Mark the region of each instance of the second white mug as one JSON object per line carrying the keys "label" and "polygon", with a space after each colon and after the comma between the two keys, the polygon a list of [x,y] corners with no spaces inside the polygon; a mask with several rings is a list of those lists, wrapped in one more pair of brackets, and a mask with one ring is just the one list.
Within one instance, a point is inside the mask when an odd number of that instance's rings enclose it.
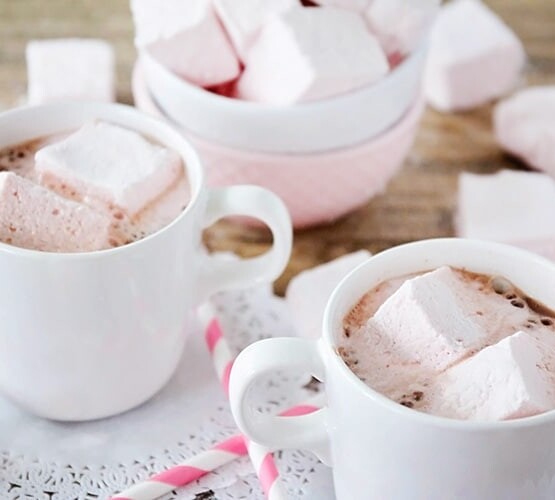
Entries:
{"label": "second white mug", "polygon": [[[438,239],[404,245],[379,253],[347,276],[336,289],[326,308],[322,338],[318,341],[290,338],[272,339],[255,343],[240,354],[232,370],[230,388],[232,410],[240,429],[251,439],[273,449],[301,448],[311,450],[332,467],[337,500],[549,500],[555,498],[555,410],[531,417],[499,422],[479,422],[448,419],[418,412],[402,406],[371,389],[348,368],[337,351],[338,337],[345,316],[364,294],[383,281],[448,265],[479,273],[505,277],[526,294],[555,310],[555,264],[539,256],[508,246],[480,241],[457,239]],[[324,382],[328,402],[325,408],[315,413],[299,417],[268,417],[256,413],[248,397],[248,388],[265,373],[286,368],[305,369]]]}

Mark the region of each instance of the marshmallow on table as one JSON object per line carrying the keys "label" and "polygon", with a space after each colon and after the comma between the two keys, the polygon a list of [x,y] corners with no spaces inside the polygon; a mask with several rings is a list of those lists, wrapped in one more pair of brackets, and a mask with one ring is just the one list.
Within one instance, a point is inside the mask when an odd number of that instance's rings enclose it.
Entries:
{"label": "marshmallow on table", "polygon": [[545,86],[528,88],[501,102],[496,107],[494,113],[494,124],[496,137],[500,145],[507,151],[523,159],[526,163],[555,177],[555,86]]}
{"label": "marshmallow on table", "polygon": [[405,54],[412,52],[424,36],[431,24],[439,8],[440,0],[372,0],[365,11],[365,16],[372,32],[377,35],[382,45],[388,54],[398,53]]}
{"label": "marshmallow on table", "polygon": [[316,339],[321,336],[324,311],[332,292],[342,279],[352,270],[370,258],[371,254],[364,249],[341,257],[327,263],[302,272],[293,278],[288,286],[286,293],[286,302],[299,335],[309,338]]}
{"label": "marshmallow on table", "polygon": [[472,420],[500,420],[518,418],[539,414],[552,409],[555,405],[555,380],[548,368],[555,360],[555,352],[529,334],[520,331],[485,349],[446,371],[439,380],[440,400],[437,411],[440,416]]}
{"label": "marshmallow on table", "polygon": [[298,5],[298,0],[223,0],[215,0],[214,4],[217,12],[237,52],[243,61],[245,61],[249,49],[259,33],[264,23],[274,15],[282,13]]}
{"label": "marshmallow on table", "polygon": [[464,282],[448,267],[442,267],[436,270],[405,281],[398,290],[385,301],[369,321],[367,327],[376,329],[404,363],[416,363],[426,369],[438,372],[448,367],[481,346],[487,337],[487,332],[467,314],[473,293],[468,291]]}
{"label": "marshmallow on table", "polygon": [[30,249],[55,252],[78,252],[104,249],[115,245],[110,236],[111,219],[106,215],[97,212],[86,206],[61,197],[50,191],[30,181],[11,172],[0,172],[0,240],[5,243]]}
{"label": "marshmallow on table", "polygon": [[87,203],[97,201],[118,207],[131,216],[135,214],[160,195],[176,181],[183,169],[180,158],[176,152],[150,142],[134,131],[107,123],[97,122],[86,124],[80,129],[63,140],[44,147],[35,154],[35,168],[40,177],[41,183],[65,196],[75,194]]}
{"label": "marshmallow on table", "polygon": [[456,223],[456,231],[458,236],[462,237],[494,241],[511,244],[532,250],[548,257],[555,257],[555,182],[551,177],[539,173],[505,170],[492,175],[481,175],[464,173],[459,177],[458,204]]}
{"label": "marshmallow on table", "polygon": [[481,105],[508,92],[516,85],[525,60],[525,53],[521,42],[506,24],[484,4],[478,0],[455,0],[441,8],[431,32],[430,47],[424,81],[425,93],[428,103],[439,110],[446,111],[467,109]]}
{"label": "marshmallow on table", "polygon": [[301,101],[315,100],[350,91],[376,81],[386,75],[389,69],[387,59],[377,40],[368,30],[361,16],[353,12],[335,8],[306,8],[298,7],[274,18],[266,24],[250,51],[246,68],[237,85],[238,97],[247,100],[286,105]]}
{"label": "marshmallow on table", "polygon": [[131,5],[136,31],[135,44],[140,50],[145,50],[161,63],[188,81],[203,87],[213,86],[236,78],[240,71],[239,62],[231,44],[218,18],[210,0],[132,0]]}
{"label": "marshmallow on table", "polygon": [[78,99],[109,102],[114,100],[114,56],[112,47],[106,41],[91,39],[54,39],[50,40],[36,40],[28,43],[26,53],[28,76],[28,104],[36,104],[67,99]]}

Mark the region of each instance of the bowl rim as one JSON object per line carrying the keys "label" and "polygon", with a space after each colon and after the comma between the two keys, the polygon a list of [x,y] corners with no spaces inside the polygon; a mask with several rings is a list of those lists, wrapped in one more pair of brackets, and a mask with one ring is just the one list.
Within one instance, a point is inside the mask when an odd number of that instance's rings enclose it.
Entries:
{"label": "bowl rim", "polygon": [[317,112],[321,108],[333,106],[340,106],[349,101],[368,93],[380,93],[384,87],[388,87],[393,81],[403,78],[405,73],[422,58],[424,59],[429,47],[428,36],[425,36],[410,54],[405,57],[402,62],[397,65],[383,77],[376,81],[343,93],[312,101],[304,101],[287,105],[272,104],[224,96],[194,84],[181,77],[156,59],[144,49],[138,51],[138,59],[147,61],[156,66],[158,70],[163,72],[177,84],[181,86],[181,90],[190,93],[192,98],[196,98],[228,110],[232,112],[283,114],[300,110],[304,112]]}
{"label": "bowl rim", "polygon": [[[157,118],[166,121],[183,133],[195,144],[200,144],[204,147],[215,148],[228,151],[234,154],[243,154],[253,158],[258,158],[262,161],[269,156],[284,158],[311,158],[315,160],[322,156],[341,155],[355,150],[359,150],[393,138],[400,130],[419,122],[425,107],[424,93],[419,93],[405,112],[397,121],[387,128],[363,141],[347,146],[307,152],[270,152],[253,149],[246,149],[228,145],[221,142],[203,137],[178,123],[170,116],[166,112],[156,100],[149,88],[142,69],[141,60],[137,59],[134,66],[132,77],[133,97],[136,105],[141,111],[152,114]],[[137,94],[140,89],[141,95],[141,101],[148,99],[148,109],[137,102]]]}

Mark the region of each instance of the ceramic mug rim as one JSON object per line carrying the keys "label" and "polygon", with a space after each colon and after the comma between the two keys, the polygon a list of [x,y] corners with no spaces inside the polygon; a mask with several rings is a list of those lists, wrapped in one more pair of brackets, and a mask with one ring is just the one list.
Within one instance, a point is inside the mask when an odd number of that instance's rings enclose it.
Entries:
{"label": "ceramic mug rim", "polygon": [[[81,110],[84,115],[89,115],[82,121],[95,120],[94,114],[102,115],[95,119],[111,120],[110,114],[115,120],[119,118],[143,122],[151,128],[156,128],[165,140],[156,139],[168,148],[167,143],[179,144],[179,148],[173,147],[182,159],[184,172],[190,180],[190,197],[186,206],[179,215],[168,224],[153,233],[133,242],[113,248],[82,252],[51,252],[24,248],[0,242],[0,252],[28,258],[41,259],[61,259],[86,260],[124,253],[141,246],[169,231],[190,213],[197,204],[202,190],[205,186],[205,173],[200,159],[195,149],[187,139],[163,120],[138,110],[131,106],[118,103],[102,103],[90,101],[62,101],[53,103],[29,106],[22,106],[0,113],[0,130],[4,121],[8,123],[13,119],[25,114],[32,116],[36,113],[41,115],[54,114],[62,114],[66,112],[77,112]],[[0,132],[0,148],[10,147],[10,144],[2,144]],[[63,130],[53,130],[43,135],[54,134]],[[20,142],[30,141],[38,137],[28,137]],[[137,129],[131,129],[142,134]]]}
{"label": "ceramic mug rim", "polygon": [[[373,404],[377,404],[384,409],[416,423],[462,432],[502,432],[533,427],[555,422],[555,408],[537,415],[510,420],[494,421],[474,421],[448,418],[421,412],[402,406],[368,386],[350,370],[336,350],[336,313],[345,294],[348,294],[364,271],[380,264],[381,260],[395,254],[402,255],[406,250],[410,251],[418,247],[430,247],[460,245],[474,250],[487,249],[533,261],[538,265],[551,268],[555,274],[555,263],[537,254],[510,245],[480,240],[457,238],[435,238],[412,242],[393,247],[370,257],[344,277],[334,290],[326,306],[323,323],[323,335],[318,341],[318,346],[326,359],[335,364],[349,385],[356,388],[358,396],[369,400]],[[369,284],[368,290],[379,284],[379,282]],[[425,271],[420,269],[414,272]]]}

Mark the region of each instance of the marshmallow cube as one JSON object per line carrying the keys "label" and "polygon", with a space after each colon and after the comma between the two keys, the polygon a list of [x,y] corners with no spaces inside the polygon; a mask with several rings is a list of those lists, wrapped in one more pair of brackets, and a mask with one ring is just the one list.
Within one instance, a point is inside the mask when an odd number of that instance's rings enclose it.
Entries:
{"label": "marshmallow cube", "polygon": [[544,86],[525,89],[497,105],[494,112],[494,123],[496,138],[503,149],[519,157],[531,166],[544,171],[555,178],[555,86]]}
{"label": "marshmallow cube", "polygon": [[32,105],[63,100],[86,100],[110,102],[114,100],[115,95],[114,84],[114,55],[112,47],[106,41],[91,39],[76,39],[67,39],[37,40],[27,43],[26,54],[28,76],[28,102]]}
{"label": "marshmallow cube", "polygon": [[365,11],[365,16],[372,32],[376,34],[385,50],[389,54],[407,54],[413,51],[424,37],[439,9],[440,0],[372,0]]}
{"label": "marshmallow cube", "polygon": [[104,249],[115,245],[110,236],[111,219],[106,215],[99,213],[84,205],[65,199],[38,185],[11,172],[0,172],[0,238],[2,242],[29,249],[52,252],[80,252]]}
{"label": "marshmallow cube", "polygon": [[231,44],[218,18],[210,0],[161,0],[157,1],[147,0],[132,0],[131,5],[136,31],[135,43],[138,49],[145,50],[163,65],[190,82],[203,87],[210,87],[236,78],[240,71],[239,62]]}
{"label": "marshmallow cube", "polygon": [[325,7],[336,7],[351,10],[359,13],[363,13],[371,2],[373,0],[314,0],[319,5]]}
{"label": "marshmallow cube", "polygon": [[98,122],[87,124],[64,140],[46,146],[38,151],[35,156],[35,168],[40,178],[41,183],[65,196],[76,194],[87,203],[100,202],[118,207],[131,216],[137,213],[158,197],[176,181],[183,169],[180,158],[176,152],[152,143],[133,131],[107,123]]}
{"label": "marshmallow cube", "polygon": [[441,111],[448,111],[469,109],[483,104],[504,94],[513,89],[517,82],[525,60],[525,53],[521,42],[506,24],[480,0],[455,0],[441,8],[431,33],[431,43],[424,80],[425,95],[429,104]]}
{"label": "marshmallow cube", "polygon": [[334,289],[349,272],[370,258],[371,254],[366,249],[340,257],[332,261],[302,272],[293,278],[289,284],[286,293],[286,301],[294,323],[300,336],[313,339],[321,337],[324,312],[328,301]]}
{"label": "marshmallow cube", "polygon": [[224,26],[233,44],[236,51],[242,60],[246,61],[247,55],[249,50],[260,31],[264,23],[270,19],[273,15],[282,13],[298,5],[298,0],[242,0],[238,2],[237,0],[215,0],[214,4],[218,15]]}
{"label": "marshmallow cube", "polygon": [[247,67],[238,82],[238,98],[280,105],[289,105],[297,102],[321,99],[353,90],[376,81],[386,75],[389,69],[388,61],[376,38],[369,32],[361,16],[350,11],[334,8],[302,8],[298,7],[276,17],[267,23],[249,53]]}
{"label": "marshmallow cube", "polygon": [[457,226],[457,236],[515,244],[536,241],[555,241],[555,181],[545,174],[506,170],[492,175],[482,175],[463,173],[459,179]]}
{"label": "marshmallow cube", "polygon": [[442,267],[434,271],[405,281],[401,287],[383,303],[374,316],[368,323],[367,328],[377,328],[383,337],[388,339],[394,351],[398,353],[402,362],[419,365],[434,372],[442,371],[481,346],[488,334],[467,313],[469,304],[471,308],[473,297],[463,281],[448,267]]}
{"label": "marshmallow cube", "polygon": [[549,411],[555,406],[555,382],[549,368],[555,358],[555,353],[547,346],[525,332],[519,331],[494,345],[487,347],[475,355],[446,371],[440,379],[441,391],[440,415],[471,420],[500,420],[526,417]]}

